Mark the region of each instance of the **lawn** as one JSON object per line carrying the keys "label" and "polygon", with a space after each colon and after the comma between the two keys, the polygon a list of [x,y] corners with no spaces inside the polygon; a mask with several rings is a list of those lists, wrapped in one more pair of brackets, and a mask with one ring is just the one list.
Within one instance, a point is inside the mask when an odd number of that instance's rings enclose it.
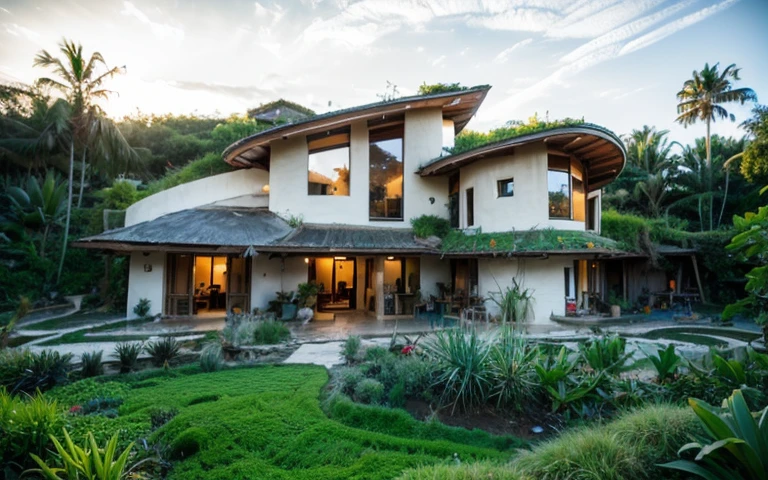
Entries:
{"label": "lawn", "polygon": [[[169,478],[231,479],[236,478],[309,478],[313,479],[350,478],[383,479],[397,477],[407,468],[451,462],[455,453],[463,460],[485,459],[495,461],[507,461],[521,442],[512,437],[494,437],[486,433],[417,422],[404,413],[396,419],[402,429],[383,428],[382,423],[393,419],[385,408],[360,406],[361,411],[351,423],[349,411],[343,423],[330,418],[321,409],[319,397],[329,378],[325,368],[313,366],[261,366],[228,370],[215,373],[201,373],[194,367],[169,372],[155,371],[154,376],[129,376],[118,382],[81,381],[49,392],[67,407],[101,396],[123,397],[118,418],[93,417],[69,417],[70,428],[80,437],[89,429],[98,431],[102,439],[116,431],[122,431],[123,439],[148,436],[149,440],[169,446],[169,456],[176,459]],[[151,415],[177,408],[178,413],[170,422],[151,433]]]}
{"label": "lawn", "polygon": [[78,312],[71,315],[51,319],[36,323],[32,323],[27,325],[22,322],[18,327],[33,330],[57,330],[84,326],[92,324],[97,324],[106,321],[123,318],[125,316],[117,313],[93,312]]}

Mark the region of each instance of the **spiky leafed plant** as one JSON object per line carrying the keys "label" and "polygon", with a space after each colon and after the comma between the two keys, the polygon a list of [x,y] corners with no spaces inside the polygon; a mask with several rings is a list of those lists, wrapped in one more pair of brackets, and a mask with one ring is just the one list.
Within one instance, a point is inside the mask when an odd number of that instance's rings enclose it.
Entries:
{"label": "spiky leafed plant", "polygon": [[[712,167],[711,156],[711,123],[719,118],[735,121],[735,117],[724,108],[721,104],[736,102],[743,104],[748,101],[757,101],[757,94],[751,88],[733,88],[732,81],[740,80],[739,73],[740,69],[733,63],[720,72],[718,62],[710,67],[707,62],[702,71],[692,71],[692,78],[685,81],[682,88],[677,94],[678,104],[676,121],[686,127],[700,121],[706,122],[706,165],[710,173],[709,186],[711,191],[711,171]],[[710,230],[713,230],[713,200],[710,196]]]}
{"label": "spiky leafed plant", "polygon": [[[110,121],[106,120],[102,110],[95,102],[100,99],[106,99],[112,92],[104,88],[104,82],[122,71],[119,67],[109,68],[100,52],[95,52],[86,61],[82,46],[66,39],[59,44],[62,57],[58,59],[43,49],[35,58],[33,65],[49,69],[60,78],[43,77],[38,80],[39,85],[53,88],[61,92],[66,98],[71,108],[69,150],[68,200],[62,251],[57,277],[57,284],[60,278],[66,253],[69,231],[73,194],[74,160],[76,149],[82,154],[81,188],[79,202],[81,202],[87,151],[95,145],[101,152],[117,148],[129,156],[132,151],[116,127]],[[102,67],[105,71],[97,74]]]}

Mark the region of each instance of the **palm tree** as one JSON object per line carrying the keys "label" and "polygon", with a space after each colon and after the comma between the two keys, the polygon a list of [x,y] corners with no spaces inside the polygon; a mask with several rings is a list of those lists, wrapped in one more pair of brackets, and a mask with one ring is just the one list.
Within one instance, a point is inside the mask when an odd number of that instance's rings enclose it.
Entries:
{"label": "palm tree", "polygon": [[628,164],[635,168],[638,172],[642,172],[635,186],[634,195],[639,201],[642,195],[647,199],[647,211],[652,217],[657,217],[661,214],[663,201],[668,194],[670,173],[675,167],[675,158],[670,153],[673,143],[669,143],[666,137],[670,133],[666,130],[656,131],[655,127],[644,126],[641,130],[635,130],[629,135],[625,137]]}
{"label": "palm tree", "polygon": [[[700,120],[706,122],[706,165],[710,175],[708,185],[710,189],[712,185],[711,178],[712,169],[711,160],[711,122],[729,117],[731,121],[735,121],[734,115],[729,113],[721,104],[736,102],[743,104],[747,101],[757,101],[756,93],[750,88],[733,88],[732,81],[739,81],[739,69],[733,63],[720,72],[717,63],[710,67],[707,62],[701,72],[694,70],[691,79],[685,81],[683,87],[677,94],[678,103],[677,108],[678,116],[675,120],[686,127],[695,123]],[[713,227],[713,199],[710,195],[710,231]]]}
{"label": "palm tree", "polygon": [[[104,129],[103,112],[95,102],[99,99],[106,99],[112,92],[104,88],[104,82],[122,71],[120,67],[109,68],[100,52],[94,52],[86,62],[81,46],[65,39],[59,45],[62,58],[56,58],[44,49],[35,58],[33,65],[51,69],[60,79],[44,78],[38,79],[38,84],[59,90],[66,98],[71,107],[69,152],[68,197],[63,246],[57,276],[57,284],[60,279],[66,253],[70,224],[73,195],[74,158],[76,150],[80,151],[82,158],[81,180],[79,204],[82,198],[87,151],[96,139],[94,125],[98,125],[98,129]],[[109,141],[117,143],[122,136],[118,133]],[[101,67],[107,70],[97,75],[96,70]]]}

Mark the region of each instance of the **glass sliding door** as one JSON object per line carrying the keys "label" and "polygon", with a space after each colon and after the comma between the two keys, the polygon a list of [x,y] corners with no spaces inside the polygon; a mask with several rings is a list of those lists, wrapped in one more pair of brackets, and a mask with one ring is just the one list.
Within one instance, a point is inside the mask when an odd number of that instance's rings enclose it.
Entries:
{"label": "glass sliding door", "polygon": [[193,256],[190,254],[168,254],[167,261],[166,292],[166,304],[165,308],[166,314],[173,316],[192,315],[192,278]]}
{"label": "glass sliding door", "polygon": [[227,272],[228,276],[227,283],[228,287],[227,304],[227,312],[246,313],[250,312],[250,281],[251,275],[249,258],[229,256],[228,259]]}

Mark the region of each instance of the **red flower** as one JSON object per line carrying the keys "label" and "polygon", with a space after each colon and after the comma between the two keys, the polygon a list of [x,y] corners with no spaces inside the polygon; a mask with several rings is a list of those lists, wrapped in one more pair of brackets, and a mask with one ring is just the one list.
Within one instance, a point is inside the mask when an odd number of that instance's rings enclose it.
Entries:
{"label": "red flower", "polygon": [[412,345],[407,345],[402,349],[401,353],[405,355],[408,355],[412,353],[414,349],[414,346]]}
{"label": "red flower", "polygon": [[74,405],[74,406],[70,408],[69,413],[73,415],[81,414],[82,408],[80,405]]}

